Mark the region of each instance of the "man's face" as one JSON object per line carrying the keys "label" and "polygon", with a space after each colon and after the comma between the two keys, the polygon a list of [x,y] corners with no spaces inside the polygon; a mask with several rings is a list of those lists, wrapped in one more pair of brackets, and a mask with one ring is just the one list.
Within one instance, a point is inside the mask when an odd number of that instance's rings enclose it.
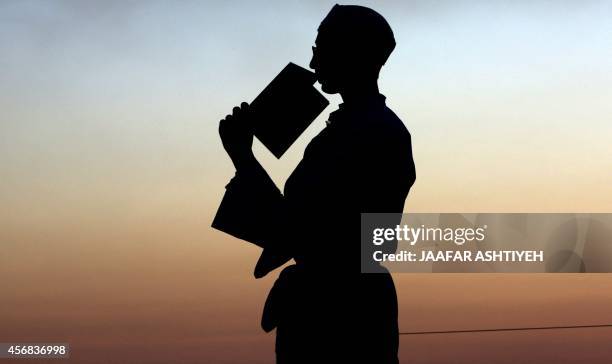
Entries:
{"label": "man's face", "polygon": [[315,41],[315,45],[313,48],[313,55],[310,64],[310,68],[314,70],[318,81],[321,85],[323,91],[330,94],[341,93],[356,87],[361,83],[377,79],[380,66],[373,63],[366,58],[361,53],[358,45],[352,44],[348,44],[347,41],[326,33],[319,32]]}
{"label": "man's face", "polygon": [[334,44],[333,40],[328,37],[323,36],[319,32],[313,48],[313,55],[310,64],[310,68],[314,70],[318,81],[321,85],[324,92],[331,94],[341,92],[346,87],[351,71],[351,63],[346,61],[346,53],[341,51],[337,44]]}

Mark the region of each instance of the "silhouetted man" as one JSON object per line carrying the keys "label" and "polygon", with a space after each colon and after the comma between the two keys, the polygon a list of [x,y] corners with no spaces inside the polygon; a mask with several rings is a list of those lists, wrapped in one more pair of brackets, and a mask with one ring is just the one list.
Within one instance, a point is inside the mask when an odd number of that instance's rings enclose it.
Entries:
{"label": "silhouetted man", "polygon": [[381,267],[381,274],[363,274],[359,273],[360,257],[360,212],[402,212],[405,200],[415,178],[410,135],[403,123],[385,104],[385,97],[379,93],[377,81],[380,70],[396,45],[392,30],[381,15],[365,7],[335,5],[320,25],[310,65],[325,93],[340,93],[344,103],[330,115],[327,127],[310,142],[301,161],[289,178],[282,195],[251,152],[252,133],[249,127],[249,108],[245,102],[220,122],[220,132],[224,146],[236,167],[236,175],[227,186],[227,190],[244,198],[245,213],[252,219],[252,235],[264,249],[255,271],[256,276],[261,277],[293,257],[296,263],[285,268],[275,283],[265,304],[262,325],[266,331],[277,329],[276,351],[278,363],[397,363],[398,336],[396,291],[390,274]]}

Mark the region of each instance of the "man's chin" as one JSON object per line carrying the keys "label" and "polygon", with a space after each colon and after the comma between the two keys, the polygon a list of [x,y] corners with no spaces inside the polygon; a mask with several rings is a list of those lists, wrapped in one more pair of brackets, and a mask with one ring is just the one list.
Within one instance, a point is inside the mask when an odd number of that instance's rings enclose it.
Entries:
{"label": "man's chin", "polygon": [[328,94],[335,94],[339,92],[339,90],[335,87],[326,82],[321,82],[321,87],[322,91]]}

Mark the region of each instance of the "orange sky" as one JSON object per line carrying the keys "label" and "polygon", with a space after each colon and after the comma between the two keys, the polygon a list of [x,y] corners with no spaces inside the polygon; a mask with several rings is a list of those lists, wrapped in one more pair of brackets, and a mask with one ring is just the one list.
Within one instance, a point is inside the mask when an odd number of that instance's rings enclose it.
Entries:
{"label": "orange sky", "polygon": [[[170,224],[152,226],[132,221],[105,231],[95,231],[97,238],[93,241],[91,227],[81,225],[65,231],[50,228],[10,234],[11,240],[21,242],[5,248],[0,272],[7,282],[19,282],[3,287],[3,309],[0,313],[0,342],[45,341],[69,342],[73,347],[72,361],[80,363],[165,363],[170,362],[269,363],[273,354],[273,335],[265,334],[259,327],[262,304],[274,278],[255,280],[252,276],[253,265],[259,255],[257,248],[209,229],[207,219],[181,218]],[[402,331],[419,331],[550,325],[598,324],[612,321],[612,283],[608,274],[396,274],[395,278],[400,302],[400,326]],[[587,357],[592,364],[609,362],[609,345],[612,328],[558,331],[412,336],[401,337],[401,357],[403,362],[444,363],[451,359],[458,363],[512,362],[516,361],[570,363]]]}

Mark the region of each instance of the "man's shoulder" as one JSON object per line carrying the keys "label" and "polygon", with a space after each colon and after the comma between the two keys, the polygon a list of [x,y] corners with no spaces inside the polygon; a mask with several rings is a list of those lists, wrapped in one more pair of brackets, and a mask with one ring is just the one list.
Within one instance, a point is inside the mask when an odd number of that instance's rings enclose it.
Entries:
{"label": "man's shoulder", "polygon": [[311,147],[319,146],[342,145],[343,147],[353,145],[359,147],[366,145],[382,147],[382,144],[393,145],[410,143],[410,134],[406,126],[400,118],[389,108],[385,104],[380,107],[372,108],[358,112],[349,112],[337,111],[331,114],[337,113],[331,120],[330,124],[311,140],[310,145]]}
{"label": "man's shoulder", "polygon": [[378,136],[382,137],[390,141],[393,140],[404,140],[410,138],[410,133],[404,122],[388,107],[385,106],[373,112],[372,112],[367,115],[367,121],[364,125],[367,131],[366,135],[371,137]]}
{"label": "man's shoulder", "polygon": [[383,111],[385,123],[386,126],[391,129],[395,129],[397,131],[402,131],[408,133],[408,130],[406,126],[402,120],[387,106],[385,106]]}

